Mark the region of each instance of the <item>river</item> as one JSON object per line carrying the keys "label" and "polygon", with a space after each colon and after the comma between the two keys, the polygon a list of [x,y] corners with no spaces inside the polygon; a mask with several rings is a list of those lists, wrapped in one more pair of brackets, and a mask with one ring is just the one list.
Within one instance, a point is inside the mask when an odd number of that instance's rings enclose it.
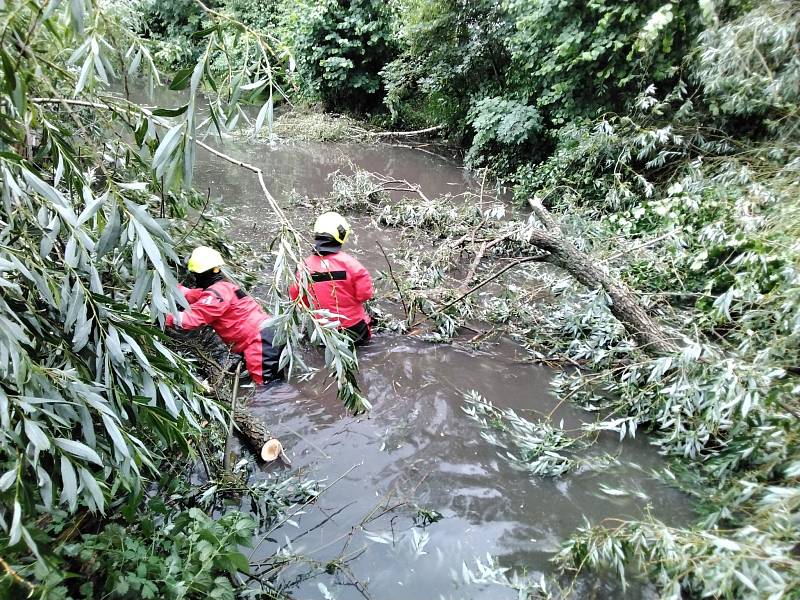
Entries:
{"label": "river", "polygon": [[[555,574],[551,559],[559,544],[587,519],[594,524],[605,518],[641,517],[646,507],[669,524],[684,522],[692,516],[687,498],[649,475],[664,463],[644,435],[620,444],[613,435],[601,436],[593,451],[618,454],[618,464],[601,472],[578,471],[553,479],[533,478],[513,468],[479,436],[479,426],[462,413],[464,391],[476,390],[499,406],[512,407],[528,418],[549,413],[557,403],[548,385],[554,373],[548,368],[524,363],[525,351],[506,340],[476,352],[457,346],[431,344],[400,335],[381,334],[359,352],[361,385],[375,408],[369,415],[353,418],[345,413],[330,382],[320,372],[309,380],[277,384],[258,391],[251,409],[269,423],[273,434],[283,440],[296,471],[330,485],[317,501],[271,534],[255,556],[265,558],[287,546],[307,559],[284,568],[278,581],[294,584],[288,591],[297,599],[319,598],[392,600],[481,598],[487,600],[516,597],[515,593],[492,584],[465,585],[461,566],[490,555],[517,572]],[[455,163],[417,150],[383,145],[292,143],[271,145],[229,140],[215,147],[263,169],[271,192],[282,202],[293,192],[314,197],[326,196],[332,187],[327,174],[351,164],[419,184],[427,195],[455,194],[477,183]],[[230,235],[265,253],[275,227],[254,175],[201,151],[196,166],[196,187],[209,188],[230,220]],[[374,273],[387,269],[374,241],[392,249],[402,243],[396,231],[376,229],[368,218],[353,216],[355,234],[349,248]],[[647,587],[632,587],[624,594],[609,578],[586,576],[575,582],[575,598],[642,598],[653,594]],[[586,421],[586,414],[563,404],[554,415],[570,426]],[[441,513],[442,519],[423,527],[414,525],[417,508]],[[311,226],[309,213],[289,210],[301,228]],[[276,478],[284,467],[271,464],[256,476]],[[634,492],[623,497],[601,492],[601,486]],[[325,566],[346,556],[344,567]],[[377,288],[387,290],[389,282],[381,281]]]}

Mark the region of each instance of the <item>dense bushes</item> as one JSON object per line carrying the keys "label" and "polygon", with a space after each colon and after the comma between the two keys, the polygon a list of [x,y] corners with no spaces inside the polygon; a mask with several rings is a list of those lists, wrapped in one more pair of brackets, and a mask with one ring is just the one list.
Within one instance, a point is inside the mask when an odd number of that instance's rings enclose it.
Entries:
{"label": "dense bushes", "polygon": [[296,29],[292,35],[294,52],[309,93],[321,100],[327,109],[361,111],[373,109],[380,104],[383,94],[383,84],[379,72],[394,57],[395,47],[390,10],[386,3],[379,0],[353,0],[345,2],[337,0],[326,0],[322,2],[301,3],[297,9],[300,13]]}
{"label": "dense bushes", "polygon": [[[446,109],[427,108],[428,125],[444,117],[444,124],[473,143],[468,159],[475,165],[497,156],[502,161],[495,173],[508,176],[521,161],[539,159],[551,146],[540,136],[535,146],[521,147],[517,138],[504,140],[507,124],[487,117],[487,109],[504,101],[509,113],[518,113],[523,105],[536,110],[544,132],[609,111],[626,109],[645,83],[674,83],[683,67],[683,60],[700,28],[700,14],[694,4],[652,1],[644,3],[606,2],[598,3],[515,0],[508,2],[466,2],[404,3],[402,27],[403,53],[384,71],[387,82],[386,103],[401,125],[403,120],[432,104]],[[486,145],[487,137],[496,142],[490,152]],[[419,116],[411,117],[413,125],[419,125]]]}
{"label": "dense bushes", "polygon": [[178,0],[167,2],[156,0],[142,0],[137,7],[139,13],[136,17],[136,23],[143,34],[159,41],[153,53],[160,63],[169,68],[179,68],[188,64],[196,57],[199,49],[193,42],[191,36],[202,28],[204,13],[194,0]]}
{"label": "dense bushes", "polygon": [[469,113],[475,102],[483,97],[498,96],[502,91],[509,60],[507,40],[512,25],[501,3],[490,0],[436,0],[432,2],[409,0],[400,3],[399,31],[402,51],[396,60],[386,66],[384,72],[387,88],[385,103],[399,126],[445,125],[450,136],[471,138]]}

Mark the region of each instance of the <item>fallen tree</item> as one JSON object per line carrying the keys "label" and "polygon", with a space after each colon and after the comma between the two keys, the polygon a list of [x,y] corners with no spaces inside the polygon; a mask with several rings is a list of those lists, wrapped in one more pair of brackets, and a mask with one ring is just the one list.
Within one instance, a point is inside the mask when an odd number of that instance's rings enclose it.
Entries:
{"label": "fallen tree", "polygon": [[[409,226],[433,231],[444,238],[436,247],[442,263],[447,269],[458,269],[464,250],[474,255],[466,275],[457,287],[457,298],[441,302],[442,291],[439,285],[423,292],[439,306],[408,327],[412,330],[423,321],[443,313],[513,268],[532,262],[549,263],[565,271],[589,290],[602,290],[607,296],[609,310],[644,351],[658,355],[674,353],[680,350],[679,337],[650,315],[635,292],[623,282],[605,269],[601,260],[579,249],[563,231],[555,217],[546,209],[538,197],[529,198],[528,203],[540,226],[518,221],[509,222],[491,218],[478,208],[484,204],[484,185],[478,196],[467,194],[464,199],[467,206],[461,210],[452,208],[451,198],[431,199],[422,192],[418,185],[379,174],[358,171],[352,176],[338,175],[334,179],[334,197],[338,208],[356,209],[379,213],[379,219],[384,225]],[[514,261],[470,287],[483,261],[497,251],[501,251]],[[415,205],[390,203],[391,192],[411,193],[419,198]],[[409,206],[420,207],[417,213],[409,217]],[[403,293],[398,289],[402,303]]]}
{"label": "fallen tree", "polygon": [[659,354],[667,354],[677,352],[680,346],[675,341],[677,336],[671,333],[649,315],[634,291],[623,282],[615,278],[602,268],[601,263],[598,259],[578,249],[563,233],[558,223],[544,206],[538,197],[529,199],[529,204],[543,228],[531,228],[527,233],[532,244],[548,254],[542,260],[559,267],[566,271],[580,283],[590,289],[602,289],[610,299],[609,308],[612,313],[636,340],[644,351]]}
{"label": "fallen tree", "polygon": [[230,435],[233,431],[237,432],[258,457],[267,460],[265,456],[268,441],[274,439],[265,421],[248,409],[248,402],[252,397],[254,388],[248,388],[248,393],[242,394],[238,384],[241,365],[239,357],[233,353],[209,327],[195,331],[185,332],[172,332],[172,336],[181,350],[195,357],[198,361],[198,369],[206,375],[206,387],[221,404],[229,408],[233,418],[233,424],[224,451],[223,462],[227,468],[229,457]]}

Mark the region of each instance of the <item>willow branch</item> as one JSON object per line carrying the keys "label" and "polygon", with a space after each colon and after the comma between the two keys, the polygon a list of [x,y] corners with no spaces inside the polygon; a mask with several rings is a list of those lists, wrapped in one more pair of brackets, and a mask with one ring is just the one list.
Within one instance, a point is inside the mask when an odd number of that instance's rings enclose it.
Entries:
{"label": "willow branch", "polygon": [[368,132],[364,135],[371,137],[410,137],[417,136],[438,131],[444,128],[441,124],[436,126],[430,127],[423,129],[411,131],[395,132],[397,131]]}
{"label": "willow branch", "polygon": [[524,263],[535,262],[543,262],[547,260],[548,254],[529,257],[521,258],[507,265],[489,277],[483,280],[462,294],[454,300],[421,319],[412,325],[411,329],[413,329],[422,323],[432,318],[465,299],[465,298],[484,286],[493,281],[509,270]]}
{"label": "willow branch", "polygon": [[21,576],[0,556],[0,566],[11,579],[18,584],[25,587],[29,590],[28,598],[32,597],[36,589],[33,584]]}
{"label": "willow branch", "polygon": [[376,243],[380,250],[387,264],[389,270],[389,274],[396,288],[401,301],[406,319],[407,322],[409,318],[409,313],[405,299],[398,282],[394,275],[392,265],[383,247],[378,240]]}

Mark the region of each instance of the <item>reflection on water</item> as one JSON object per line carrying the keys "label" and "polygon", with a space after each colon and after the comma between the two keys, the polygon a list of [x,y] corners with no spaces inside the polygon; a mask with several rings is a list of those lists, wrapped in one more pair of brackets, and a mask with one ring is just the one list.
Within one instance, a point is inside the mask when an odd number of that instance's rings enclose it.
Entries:
{"label": "reflection on water", "polygon": [[[479,435],[479,427],[462,413],[462,393],[474,389],[500,406],[511,406],[530,419],[549,412],[556,405],[548,386],[551,374],[547,368],[521,364],[522,352],[509,342],[498,346],[490,353],[474,355],[452,346],[427,344],[403,336],[381,335],[359,352],[362,385],[375,409],[369,416],[354,418],[346,415],[329,380],[317,373],[310,381],[277,384],[259,391],[252,408],[270,424],[272,432],[284,442],[295,469],[302,469],[309,477],[335,482],[306,512],[274,532],[258,552],[265,557],[287,544],[322,566],[347,556],[347,569],[304,577],[312,569],[307,562],[287,568],[281,579],[298,582],[293,594],[298,598],[320,598],[320,582],[340,600],[368,597],[383,600],[443,598],[509,598],[508,590],[460,585],[462,564],[489,554],[500,557],[502,565],[534,572],[553,573],[549,560],[560,544],[586,518],[593,523],[609,517],[639,517],[647,504],[662,520],[683,521],[690,515],[686,498],[646,475],[662,462],[643,438],[619,444],[611,437],[599,439],[597,450],[619,455],[619,464],[601,473],[580,472],[553,479],[533,478],[512,468]],[[223,151],[264,168],[272,193],[284,200],[292,190],[315,197],[330,193],[328,173],[354,165],[419,183],[428,196],[459,193],[472,182],[462,170],[444,160],[403,148],[311,144],[266,146],[228,141]],[[254,176],[201,152],[197,167],[198,186],[211,188],[212,197],[221,197],[232,222],[232,235],[264,250],[274,227]],[[373,245],[377,238],[389,249],[403,243],[392,231],[377,232],[367,218],[355,218],[356,234],[352,249],[373,272],[385,266]],[[624,597],[603,580],[586,578],[575,590],[578,598]],[[413,527],[417,507],[440,513],[444,518],[424,528]],[[562,405],[554,417],[574,425],[588,417]],[[611,496],[600,493],[599,485],[635,491],[635,495]],[[311,221],[309,214],[296,212],[301,225]],[[642,598],[645,590],[629,591],[628,598]],[[382,515],[383,507],[408,503]],[[271,466],[261,476],[281,467]]]}

